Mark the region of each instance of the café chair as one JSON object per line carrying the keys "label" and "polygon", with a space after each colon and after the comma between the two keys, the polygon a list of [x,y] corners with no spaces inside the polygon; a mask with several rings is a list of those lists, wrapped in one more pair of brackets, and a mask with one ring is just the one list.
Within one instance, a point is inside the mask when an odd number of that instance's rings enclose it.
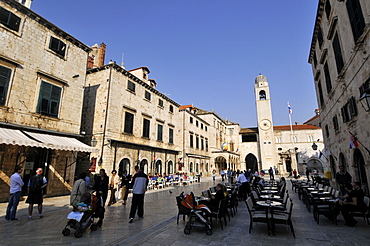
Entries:
{"label": "caf\u00e9 chair", "polygon": [[221,201],[220,199],[219,205],[217,211],[213,211],[209,214],[211,223],[212,226],[212,218],[215,218],[218,225],[218,222],[220,222],[222,231],[223,229],[222,217],[224,219],[225,227],[227,224],[225,213],[226,210],[227,212],[226,203],[226,199],[222,199]]}
{"label": "caf\u00e9 chair", "polygon": [[183,219],[185,222],[185,216],[187,215],[188,217],[190,213],[190,209],[185,207],[181,204],[182,200],[180,196],[176,196],[176,200],[178,209],[177,222],[178,225],[179,221],[179,216],[182,215],[183,215]]}
{"label": "caf\u00e9 chair", "polygon": [[365,219],[363,220],[366,220],[368,225],[370,225],[369,221],[370,209],[370,198],[365,196],[364,198],[364,202],[366,206],[366,209],[362,211],[352,211],[351,214],[353,217],[361,217]]}
{"label": "caf\u00e9 chair", "polygon": [[270,215],[267,211],[266,208],[263,212],[256,210],[253,204],[251,197],[248,197],[246,201],[245,200],[250,217],[250,220],[249,233],[251,233],[253,226],[253,222],[257,222],[266,223],[268,228],[268,235],[270,235],[270,225],[269,221],[270,219]]}
{"label": "caf\u00e9 chair", "polygon": [[272,211],[271,219],[272,223],[272,230],[274,236],[274,231],[276,223],[277,224],[282,224],[289,225],[294,238],[295,238],[295,234],[294,229],[291,218],[292,212],[293,204],[291,199],[289,199],[287,203],[287,206],[285,211],[284,212],[280,211],[276,212],[273,210]]}

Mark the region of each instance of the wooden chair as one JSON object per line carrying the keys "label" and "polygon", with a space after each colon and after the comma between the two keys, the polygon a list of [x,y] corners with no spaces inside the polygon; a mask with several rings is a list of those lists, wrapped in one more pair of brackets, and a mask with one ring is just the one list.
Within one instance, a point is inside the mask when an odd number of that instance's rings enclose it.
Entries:
{"label": "wooden chair", "polygon": [[224,199],[220,201],[219,204],[217,211],[210,213],[211,225],[212,223],[212,218],[216,218],[217,223],[217,225],[219,221],[221,225],[221,227],[222,231],[223,229],[222,217],[224,220],[225,225],[226,227],[227,223],[225,215],[226,205],[226,199]]}
{"label": "wooden chair", "polygon": [[250,217],[250,220],[249,233],[251,233],[253,226],[253,222],[257,222],[266,223],[268,228],[268,235],[270,235],[270,227],[269,220],[270,218],[269,213],[267,213],[265,209],[265,211],[259,211],[254,208],[253,203],[251,197],[248,197],[246,201],[245,200]]}
{"label": "wooden chair", "polygon": [[290,198],[287,202],[287,204],[286,211],[282,212],[281,211],[277,212],[278,213],[273,212],[271,217],[272,225],[272,231],[274,236],[274,231],[276,223],[277,224],[282,224],[289,225],[292,233],[295,239],[295,234],[294,229],[291,218],[293,206],[292,200]]}

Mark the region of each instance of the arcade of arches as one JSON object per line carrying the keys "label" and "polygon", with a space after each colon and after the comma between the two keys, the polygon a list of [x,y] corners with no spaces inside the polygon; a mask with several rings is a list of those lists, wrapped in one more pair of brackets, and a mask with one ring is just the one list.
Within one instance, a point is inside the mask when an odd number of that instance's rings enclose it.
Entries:
{"label": "arcade of arches", "polygon": [[237,156],[229,156],[228,161],[227,161],[225,157],[221,156],[217,156],[214,161],[215,165],[215,168],[218,173],[222,170],[224,170],[230,168],[233,170],[240,168],[238,164],[239,160],[239,157]]}

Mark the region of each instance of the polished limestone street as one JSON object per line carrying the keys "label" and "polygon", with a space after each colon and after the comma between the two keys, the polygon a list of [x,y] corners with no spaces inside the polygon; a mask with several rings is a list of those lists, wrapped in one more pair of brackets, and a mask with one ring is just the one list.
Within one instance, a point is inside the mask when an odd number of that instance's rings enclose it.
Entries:
{"label": "polished limestone street", "polygon": [[[312,215],[298,198],[298,194],[291,190],[289,179],[287,189],[293,201],[293,213],[292,217],[296,238],[294,238],[288,226],[282,225],[276,225],[275,236],[268,236],[266,223],[253,223],[253,231],[249,235],[249,216],[245,201],[239,202],[238,211],[221,231],[221,225],[213,221],[213,232],[211,236],[206,235],[205,230],[197,229],[192,229],[190,235],[184,235],[185,223],[180,215],[179,225],[176,224],[177,209],[175,196],[183,192],[188,193],[193,191],[195,195],[200,195],[202,191],[222,181],[217,178],[215,183],[209,178],[203,178],[200,183],[195,183],[184,186],[167,187],[163,189],[147,191],[145,198],[145,210],[144,219],[140,220],[136,217],[133,223],[128,224],[128,217],[131,201],[130,195],[126,207],[119,202],[110,207],[106,206],[105,220],[102,227],[95,231],[86,230],[81,238],[73,237],[74,229],[70,236],[63,236],[62,231],[67,223],[67,215],[71,210],[69,206],[69,196],[54,197],[44,199],[44,218],[27,221],[27,204],[22,200],[18,207],[17,217],[21,217],[21,221],[8,221],[4,219],[7,203],[0,203],[0,214],[2,221],[0,225],[0,231],[1,245],[277,245],[281,244],[288,245],[369,245],[370,239],[370,226],[361,218],[356,218],[358,222],[355,228],[345,227],[342,215],[338,216],[339,221],[338,226],[321,215],[319,226],[314,220]],[[33,214],[37,215],[36,205]]]}

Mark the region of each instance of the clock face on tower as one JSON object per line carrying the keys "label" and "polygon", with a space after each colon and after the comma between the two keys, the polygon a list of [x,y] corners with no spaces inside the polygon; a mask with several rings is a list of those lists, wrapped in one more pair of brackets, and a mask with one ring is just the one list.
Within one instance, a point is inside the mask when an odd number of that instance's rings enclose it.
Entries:
{"label": "clock face on tower", "polygon": [[260,121],[259,127],[263,130],[269,130],[271,127],[271,123],[268,119],[264,119]]}

